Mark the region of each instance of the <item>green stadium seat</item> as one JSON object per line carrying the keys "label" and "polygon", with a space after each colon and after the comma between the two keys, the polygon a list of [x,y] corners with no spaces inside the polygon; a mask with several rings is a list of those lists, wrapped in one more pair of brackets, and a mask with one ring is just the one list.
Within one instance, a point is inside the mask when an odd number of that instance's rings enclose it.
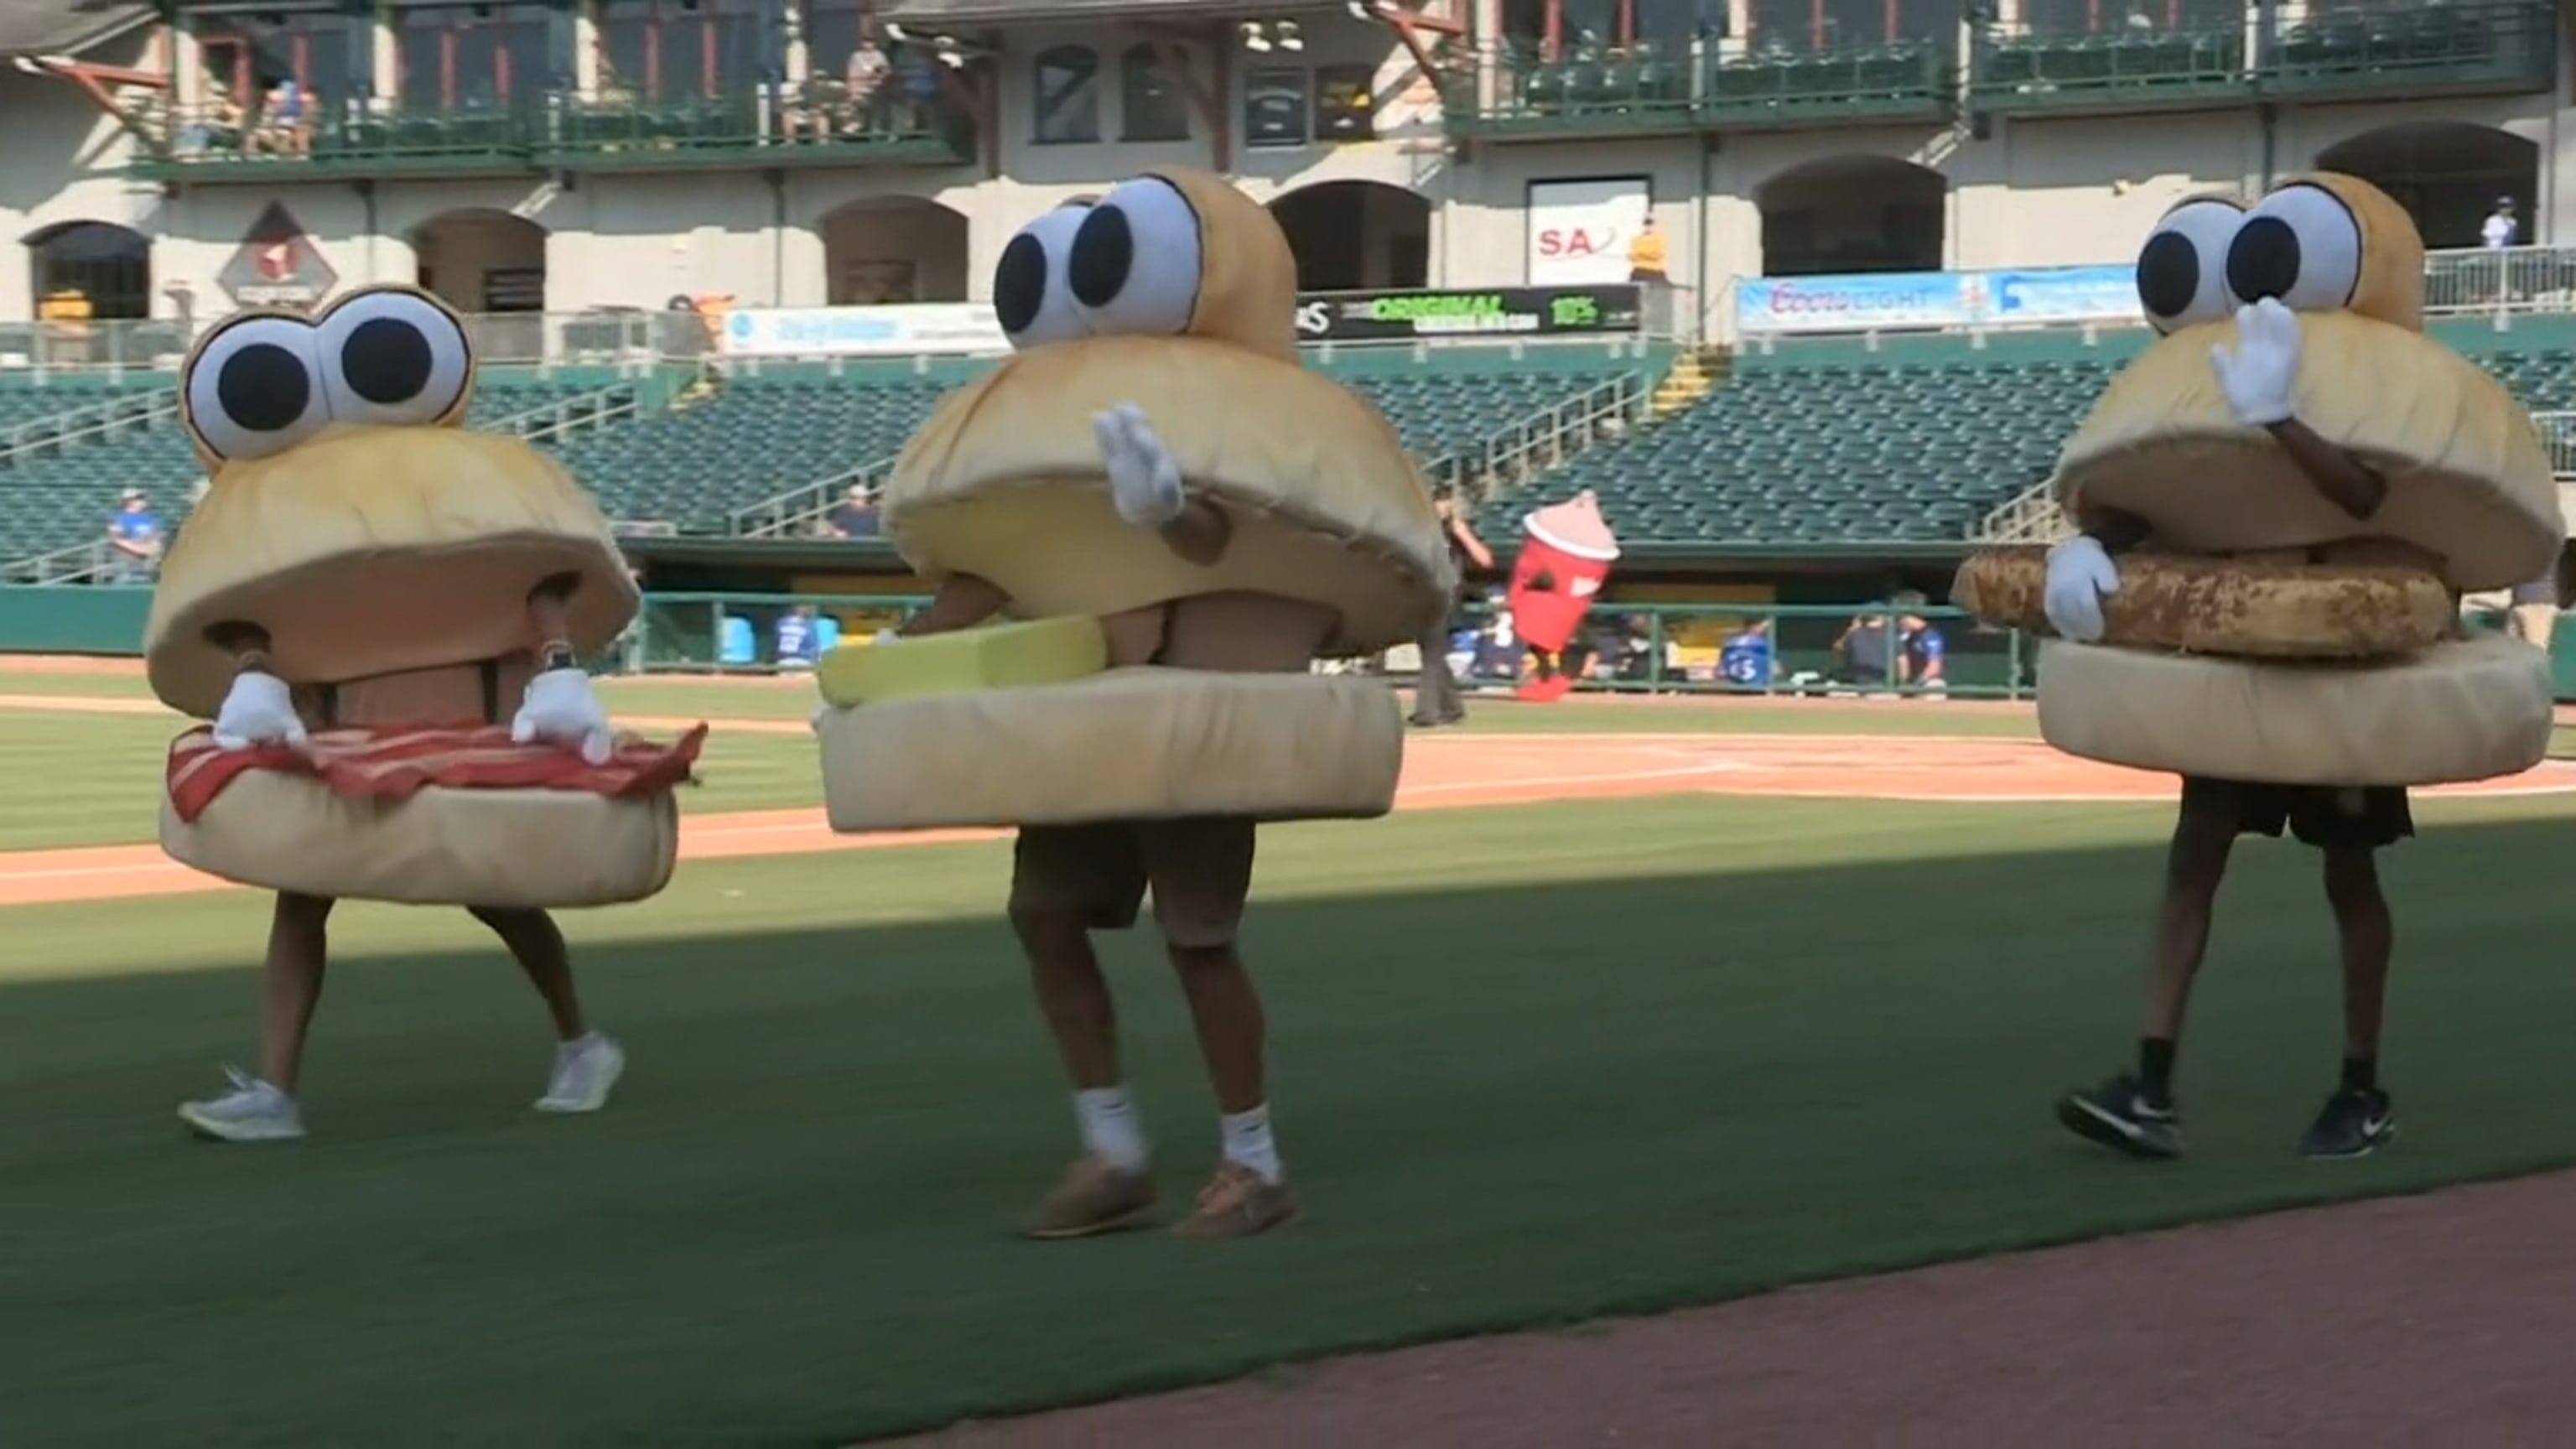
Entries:
{"label": "green stadium seat", "polygon": [[[1527,507],[1591,487],[1615,528],[1638,543],[1762,546],[1941,542],[1966,539],[1990,511],[2051,474],[2064,439],[2147,334],[2107,335],[2097,347],[2066,333],[1982,353],[1963,339],[1924,339],[1883,361],[1850,359],[1851,343],[1786,343],[1773,356],[1740,358],[1735,375],[1688,407],[1578,454],[1565,466],[1487,503],[1478,525],[1508,538]],[[2522,340],[2473,326],[2438,329],[2536,411],[2576,409],[2576,338]]]}

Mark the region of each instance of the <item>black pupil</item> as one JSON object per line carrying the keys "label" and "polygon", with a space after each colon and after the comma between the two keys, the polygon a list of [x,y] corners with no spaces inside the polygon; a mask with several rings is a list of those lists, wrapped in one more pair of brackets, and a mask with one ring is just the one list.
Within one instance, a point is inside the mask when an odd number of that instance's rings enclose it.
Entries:
{"label": "black pupil", "polygon": [[2198,249],[2187,236],[2169,230],[2152,237],[2140,254],[2135,281],[2141,302],[2149,317],[2171,318],[2180,316],[2190,307],[2201,286],[2201,265]]}
{"label": "black pupil", "polygon": [[350,389],[367,401],[384,407],[416,400],[428,389],[434,364],[430,344],[417,325],[389,318],[375,318],[362,323],[354,329],[342,346],[341,367]]}
{"label": "black pupil", "polygon": [[2261,216],[2248,219],[2229,250],[2226,273],[2230,290],[2243,302],[2285,297],[2298,283],[2302,262],[2300,243],[2292,226],[2278,217]]}
{"label": "black pupil", "polygon": [[997,320],[1006,333],[1018,334],[1034,324],[1042,307],[1048,279],[1048,260],[1042,243],[1034,235],[1022,234],[1008,243],[997,266],[994,288],[994,304]]}
{"label": "black pupil", "polygon": [[254,343],[240,349],[224,361],[217,379],[217,397],[225,417],[240,428],[257,433],[274,433],[289,428],[304,416],[311,402],[313,381],[304,363],[293,351],[273,343]]}
{"label": "black pupil", "polygon": [[1134,238],[1130,221],[1120,206],[1104,205],[1095,208],[1076,233],[1069,270],[1071,290],[1077,301],[1087,307],[1104,307],[1116,299],[1128,281],[1135,255]]}

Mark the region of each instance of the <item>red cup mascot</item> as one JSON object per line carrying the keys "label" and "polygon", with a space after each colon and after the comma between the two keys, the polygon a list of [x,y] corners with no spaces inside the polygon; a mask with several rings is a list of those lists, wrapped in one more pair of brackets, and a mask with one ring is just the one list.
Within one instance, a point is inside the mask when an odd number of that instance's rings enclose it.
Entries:
{"label": "red cup mascot", "polygon": [[1559,700],[1573,688],[1574,678],[1562,666],[1561,659],[1603,587],[1620,550],[1592,491],[1586,489],[1570,500],[1531,512],[1522,519],[1525,537],[1514,564],[1507,600],[1516,633],[1531,651],[1536,673],[1516,691],[1521,699],[1537,701]]}

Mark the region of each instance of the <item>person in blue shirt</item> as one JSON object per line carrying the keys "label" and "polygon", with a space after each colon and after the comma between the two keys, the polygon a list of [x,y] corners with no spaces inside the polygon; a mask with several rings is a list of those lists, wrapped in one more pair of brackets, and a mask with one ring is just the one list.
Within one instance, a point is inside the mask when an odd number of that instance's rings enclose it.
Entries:
{"label": "person in blue shirt", "polygon": [[[1900,677],[1902,682],[1916,689],[1931,690],[1946,690],[1945,665],[1945,639],[1938,628],[1919,615],[1907,614],[1900,621],[1903,656]],[[1917,596],[1899,601],[1921,603]]]}
{"label": "person in blue shirt", "polygon": [[775,650],[777,667],[782,671],[811,669],[818,663],[820,652],[820,632],[812,605],[796,605],[780,616],[775,629]]}
{"label": "person in blue shirt", "polygon": [[118,510],[112,515],[106,530],[111,577],[120,582],[148,582],[157,568],[165,544],[163,525],[141,489],[128,488],[122,493]]}
{"label": "person in blue shirt", "polygon": [[1742,689],[1766,689],[1772,680],[1774,661],[1771,621],[1765,617],[1747,621],[1741,629],[1723,642],[1719,659],[1720,674],[1729,684]]}

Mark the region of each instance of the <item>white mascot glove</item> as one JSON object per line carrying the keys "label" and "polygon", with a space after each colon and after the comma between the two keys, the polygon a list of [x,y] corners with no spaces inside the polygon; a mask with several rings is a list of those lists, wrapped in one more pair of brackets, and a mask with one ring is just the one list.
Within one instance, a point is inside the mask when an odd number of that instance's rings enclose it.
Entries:
{"label": "white mascot glove", "polygon": [[614,751],[613,731],[585,671],[577,667],[548,670],[536,675],[528,685],[523,704],[512,721],[511,738],[518,743],[540,742],[577,748],[586,762],[595,765],[606,763]]}
{"label": "white mascot glove", "polygon": [[2237,343],[2233,352],[2223,343],[2212,348],[2211,362],[2221,388],[2239,422],[2250,427],[2268,427],[2291,419],[2296,409],[2295,388],[2301,358],[2302,334],[2295,314],[2275,300],[2267,298],[2237,311]]}
{"label": "white mascot glove", "polygon": [[294,710],[289,687],[280,679],[264,672],[246,671],[236,676],[213,722],[213,740],[220,749],[237,751],[264,744],[305,742],[308,733]]}
{"label": "white mascot glove", "polygon": [[2116,565],[2096,538],[2080,534],[2053,547],[2048,556],[2043,596],[2044,611],[2052,627],[2063,637],[2078,642],[2091,642],[2101,638],[2105,630],[2101,599],[2117,593],[2121,583]]}
{"label": "white mascot glove", "polygon": [[1143,527],[1160,527],[1179,517],[1187,502],[1179,469],[1139,407],[1127,403],[1094,417],[1095,435],[1103,455],[1115,508],[1125,521]]}

